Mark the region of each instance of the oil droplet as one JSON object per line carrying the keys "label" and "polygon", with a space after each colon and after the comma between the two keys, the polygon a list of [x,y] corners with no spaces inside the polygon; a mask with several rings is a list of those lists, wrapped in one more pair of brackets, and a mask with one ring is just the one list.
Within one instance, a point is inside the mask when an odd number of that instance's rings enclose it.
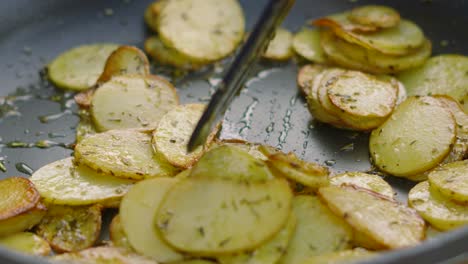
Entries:
{"label": "oil droplet", "polygon": [[0,157],[0,171],[5,172],[7,171],[6,166],[4,164],[4,157]]}
{"label": "oil droplet", "polygon": [[334,166],[336,163],[336,161],[334,160],[327,160],[323,163],[325,163],[325,165],[330,166]]}
{"label": "oil droplet", "polygon": [[272,122],[266,127],[265,131],[269,134],[274,131],[274,127],[275,123],[273,122]]}
{"label": "oil droplet", "polygon": [[49,134],[48,132],[48,137],[51,138],[61,138],[66,137],[64,136],[66,135],[57,133],[51,132]]}
{"label": "oil droplet", "polygon": [[251,124],[252,120],[251,119],[255,108],[258,103],[258,99],[256,98],[252,98],[253,100],[251,104],[249,104],[243,114],[242,119],[238,122],[243,125],[240,129],[239,132],[240,135],[242,135],[244,131],[248,130],[251,128]]}
{"label": "oil droplet", "polygon": [[34,171],[33,170],[31,167],[26,164],[22,162],[19,162],[15,164],[16,169],[20,172],[23,173],[27,174],[28,175],[32,175]]}
{"label": "oil droplet", "polygon": [[25,142],[19,141],[11,141],[6,144],[6,147],[11,148],[27,148],[31,147],[31,145]]}
{"label": "oil droplet", "polygon": [[66,115],[72,114],[72,111],[68,109],[60,113],[48,115],[43,116],[39,116],[38,118],[41,123],[48,123],[48,122],[56,120]]}
{"label": "oil droplet", "polygon": [[351,144],[348,144],[340,148],[340,151],[346,152],[349,151],[353,151],[354,149],[354,143],[349,143]]}

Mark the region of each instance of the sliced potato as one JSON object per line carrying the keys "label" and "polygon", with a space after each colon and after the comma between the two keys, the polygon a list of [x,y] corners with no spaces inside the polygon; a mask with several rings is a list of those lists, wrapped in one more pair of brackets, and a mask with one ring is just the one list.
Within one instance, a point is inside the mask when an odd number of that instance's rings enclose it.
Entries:
{"label": "sliced potato", "polygon": [[[430,58],[422,67],[406,71],[398,75],[399,80],[405,85],[409,95],[429,95],[444,94],[452,97],[461,103],[464,97],[468,97],[468,75],[465,74],[468,70],[468,57],[460,55],[445,54]],[[465,107],[468,101],[464,101]]]}
{"label": "sliced potato", "polygon": [[47,213],[40,223],[35,229],[36,233],[44,238],[56,252],[66,252],[77,251],[91,247],[95,244],[99,237],[101,229],[101,213],[102,207],[98,205],[74,207],[58,205],[49,205]]}
{"label": "sliced potato", "polygon": [[462,204],[458,204],[441,195],[438,191],[433,189],[427,181],[419,183],[411,189],[408,195],[408,203],[413,208],[428,222],[433,226],[441,230],[451,230],[468,224],[468,207]]}
{"label": "sliced potato", "polygon": [[157,17],[159,12],[157,11],[159,10],[161,6],[161,2],[160,0],[156,0],[147,6],[144,13],[144,19],[146,24],[152,31],[156,32],[157,30]]}
{"label": "sliced potato", "polygon": [[323,17],[313,22],[313,24],[320,24],[321,27],[338,28],[347,31],[365,33],[369,33],[374,32],[379,30],[379,28],[375,26],[358,24],[353,22],[349,19],[350,12],[344,12],[342,13],[338,13],[330,15],[326,17]]}
{"label": "sliced potato", "polygon": [[0,221],[0,236],[4,236],[24,231],[30,229],[40,222],[46,213],[47,209],[43,204],[39,202],[35,207],[30,209],[27,211],[15,216]]}
{"label": "sliced potato", "polygon": [[186,56],[196,60],[207,61],[213,61],[218,60],[232,53],[241,42],[244,36],[245,21],[243,12],[241,7],[237,0],[191,0],[173,1],[169,0],[163,2],[157,19],[159,35],[166,46],[172,47]]}
{"label": "sliced potato", "polygon": [[119,214],[117,214],[112,220],[110,225],[109,228],[109,236],[113,246],[124,248],[129,250],[133,250],[132,246],[131,245],[128,240],[128,238],[123,229],[122,223],[121,222],[121,218]]}
{"label": "sliced potato", "polygon": [[109,247],[103,246],[101,247],[97,247],[91,248],[77,252],[69,253],[62,254],[51,257],[54,263],[62,263],[87,264],[91,263],[96,264],[108,264],[112,263],[125,264],[158,264],[157,262],[149,258],[142,256],[136,254],[125,249],[114,247]]}
{"label": "sliced potato", "polygon": [[76,205],[88,205],[96,203],[100,203],[114,201],[121,198],[133,184],[133,181],[117,178],[109,175],[101,174],[85,166],[74,166],[73,162],[73,158],[69,157],[46,165],[34,172],[30,179],[34,184],[45,201],[55,204]]}
{"label": "sliced potato", "polygon": [[354,230],[362,235],[370,238],[378,244],[374,247],[393,249],[417,245],[424,237],[425,223],[414,210],[387,197],[365,189],[350,185],[344,185],[342,186],[331,186],[320,188],[318,193],[320,197],[335,214],[342,217],[352,226]]}
{"label": "sliced potato", "polygon": [[51,62],[48,67],[48,74],[49,78],[57,87],[65,89],[77,90],[78,91],[88,89],[96,83],[103,70],[107,59],[112,52],[118,48],[118,45],[114,44],[93,44],[89,45],[85,45],[73,48],[63,53]]}
{"label": "sliced potato", "polygon": [[[189,153],[187,150],[187,145],[198,121],[201,117],[205,109],[205,105],[201,104],[188,104],[175,107],[162,117],[156,129],[153,134],[153,146],[159,153],[167,159],[167,161],[175,166],[182,168],[189,168],[200,158],[204,151],[202,146]],[[210,142],[205,143],[210,145]]]}
{"label": "sliced potato", "polygon": [[322,63],[326,62],[326,58],[321,46],[320,41],[320,33],[318,29],[303,28],[303,29],[294,35],[292,42],[292,46],[295,52],[304,58],[308,60],[313,62]]}
{"label": "sliced potato", "polygon": [[216,263],[211,261],[199,259],[194,259],[192,260],[188,260],[178,261],[170,264],[214,264]]}
{"label": "sliced potato", "polygon": [[98,133],[91,119],[89,111],[85,110],[86,109],[81,109],[79,113],[80,119],[80,120],[76,128],[76,140],[77,144],[79,142],[86,137],[90,135],[92,135]]}
{"label": "sliced potato", "polygon": [[190,177],[201,178],[225,179],[240,182],[260,182],[274,178],[264,161],[258,160],[243,150],[235,146],[229,145],[222,145],[212,149],[205,153],[197,164],[191,169]]}
{"label": "sliced potato", "polygon": [[318,256],[312,257],[301,263],[304,264],[343,264],[351,262],[367,260],[375,256],[376,253],[362,249],[356,248],[357,249],[339,251],[325,254]]}
{"label": "sliced potato", "polygon": [[443,195],[447,198],[459,202],[464,203],[468,203],[468,160],[464,160],[462,161],[454,162],[443,165],[435,169],[428,175],[428,179],[431,187],[436,189]]}
{"label": "sliced potato", "polygon": [[267,162],[268,166],[278,172],[282,176],[288,179],[301,184],[305,186],[309,187],[313,190],[317,190],[320,187],[329,185],[329,170],[325,167],[315,163],[305,161],[298,158],[295,154],[291,152],[290,154],[279,153],[268,156],[268,160]]}
{"label": "sliced potato", "polygon": [[256,159],[265,161],[268,159],[265,154],[261,151],[262,145],[254,143],[239,139],[224,139],[220,141],[218,141],[215,143],[213,148],[217,146],[222,145],[233,146],[241,149],[248,153]]}
{"label": "sliced potato", "polygon": [[77,105],[82,109],[86,110],[91,106],[92,98],[96,89],[96,86],[94,86],[89,89],[82,91],[76,94],[75,93],[74,99]]}
{"label": "sliced potato", "polygon": [[155,127],[163,115],[173,108],[178,104],[178,98],[175,88],[167,81],[161,77],[153,76],[125,75],[127,76],[115,76],[109,81],[100,86],[96,91],[92,99],[91,108],[91,115],[96,126],[99,131],[105,131],[115,129],[151,127]]}
{"label": "sliced potato", "polygon": [[139,253],[152,258],[160,262],[168,262],[182,260],[184,256],[168,245],[162,239],[159,233],[155,230],[154,221],[154,217],[164,197],[169,190],[177,181],[176,179],[166,178],[159,178],[142,181],[134,185],[121,201],[120,212],[123,230],[127,236],[131,246]]}
{"label": "sliced potato", "polygon": [[348,224],[342,219],[336,216],[315,196],[300,195],[293,198],[293,212],[297,218],[297,223],[295,231],[291,240],[286,250],[286,254],[280,259],[279,264],[301,263],[311,257],[351,248],[352,231]]}
{"label": "sliced potato", "polygon": [[103,173],[112,175],[121,178],[126,178],[139,180],[151,177],[162,177],[173,176],[179,171],[175,168],[158,152],[154,153],[152,147],[150,134],[131,129],[129,130],[113,130],[89,136],[85,138],[76,145],[75,150],[75,161],[80,164],[83,164]]}
{"label": "sliced potato", "polygon": [[273,60],[287,60],[291,58],[293,54],[292,46],[293,36],[291,32],[283,28],[276,29],[274,38],[270,41],[266,50],[262,57]]}
{"label": "sliced potato", "polygon": [[348,185],[354,185],[363,188],[371,190],[375,192],[389,197],[394,199],[395,192],[389,184],[379,176],[371,174],[360,172],[347,172],[345,173],[339,174],[330,178],[330,184],[334,185],[339,186],[343,184]]}
{"label": "sliced potato", "polygon": [[271,239],[263,244],[253,251],[232,255],[221,256],[216,259],[222,264],[266,264],[277,263],[280,258],[285,254],[287,247],[291,238],[294,233],[296,226],[296,218],[294,214],[295,213],[291,213],[285,226]]}
{"label": "sliced potato", "polygon": [[38,236],[32,233],[28,232],[21,232],[17,233],[4,237],[0,238],[0,245],[9,249],[32,255],[46,256],[50,254],[51,248],[45,240]]}
{"label": "sliced potato", "polygon": [[350,13],[348,17],[352,22],[362,25],[371,26],[379,28],[389,28],[397,26],[400,21],[400,14],[396,10],[392,8],[387,6],[375,5],[364,5],[366,6],[355,7]]}
{"label": "sliced potato", "polygon": [[166,195],[158,211],[156,218],[156,225],[163,238],[171,245],[183,251],[206,256],[215,256],[243,251],[252,250],[269,240],[283,227],[287,220],[291,210],[292,194],[287,182],[282,179],[274,179],[262,182],[238,182],[230,180],[215,178],[195,178],[189,177],[178,182]]}
{"label": "sliced potato", "polygon": [[455,121],[451,113],[441,105],[436,98],[430,97],[409,97],[406,101],[399,105],[389,119],[383,124],[371,133],[369,145],[371,156],[375,164],[379,169],[392,175],[405,177],[419,174],[435,167],[448,155],[455,140],[456,126]]}
{"label": "sliced potato", "polygon": [[112,52],[110,56],[108,57],[102,73],[97,81],[99,83],[103,83],[109,81],[113,76],[120,75],[131,74],[148,75],[150,74],[149,63],[147,56],[139,49],[133,46],[120,46],[119,48]]}
{"label": "sliced potato", "polygon": [[310,96],[313,83],[316,77],[325,69],[327,69],[323,66],[318,64],[312,64],[314,65],[309,64],[302,67],[301,68],[298,73],[297,78],[297,83],[302,92],[307,96]]}
{"label": "sliced potato", "polygon": [[428,59],[431,54],[432,48],[430,41],[425,40],[421,47],[411,53],[404,56],[397,56],[387,55],[374,50],[369,50],[352,43],[349,43],[335,36],[332,32],[324,31],[321,35],[321,45],[328,58],[335,63],[346,68],[354,69],[372,73],[381,74],[394,73],[421,66]]}

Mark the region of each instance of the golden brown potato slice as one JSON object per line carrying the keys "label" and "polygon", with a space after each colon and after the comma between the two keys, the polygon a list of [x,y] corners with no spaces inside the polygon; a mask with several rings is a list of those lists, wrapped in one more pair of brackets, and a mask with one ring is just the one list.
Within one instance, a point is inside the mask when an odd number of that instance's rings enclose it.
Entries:
{"label": "golden brown potato slice", "polygon": [[419,183],[411,189],[408,195],[408,203],[413,208],[428,222],[433,226],[441,230],[451,230],[468,224],[468,207],[462,204],[458,204],[452,201],[448,198],[442,195],[436,190],[432,189],[427,181]]}
{"label": "golden brown potato slice", "polygon": [[129,250],[133,250],[123,229],[120,216],[118,213],[112,220],[109,227],[109,236],[113,246],[124,248]]}
{"label": "golden brown potato slice", "polygon": [[349,18],[351,12],[344,12],[342,13],[338,13],[330,15],[326,17],[323,17],[313,22],[314,26],[319,24],[322,27],[337,28],[341,28],[342,30],[361,33],[369,33],[378,31],[379,29],[378,27],[370,25],[364,25],[352,22]]}
{"label": "golden brown potato slice", "polygon": [[56,252],[65,252],[78,251],[93,246],[99,237],[101,229],[101,212],[102,208],[100,205],[84,206],[76,207],[57,205],[48,205],[48,212],[39,225],[35,227],[35,232],[46,240]]}
{"label": "golden brown potato slice", "polygon": [[369,145],[371,156],[375,165],[381,170],[395,176],[399,176],[403,177],[417,175],[433,168],[446,158],[449,153],[456,138],[456,123],[451,113],[439,103],[437,99],[432,97],[409,97],[406,101],[399,105],[389,119],[383,124],[371,133]]}
{"label": "golden brown potato slice", "polygon": [[320,188],[318,193],[320,197],[335,214],[342,217],[352,226],[354,230],[362,235],[367,237],[376,242],[375,248],[388,249],[393,249],[417,245],[424,237],[425,223],[414,210],[387,197],[365,189],[350,185],[331,186]]}
{"label": "golden brown potato slice", "polygon": [[343,264],[358,261],[363,261],[375,257],[376,253],[359,248],[357,248],[350,250],[346,250],[335,252],[325,254],[318,256],[312,257],[303,262],[303,264]]}
{"label": "golden brown potato slice", "polygon": [[354,185],[363,188],[371,190],[375,192],[389,197],[394,199],[395,192],[389,184],[379,176],[371,174],[360,172],[348,172],[346,173],[339,174],[330,178],[330,184],[338,186],[343,185]]}
{"label": "golden brown potato slice", "polygon": [[199,259],[194,259],[192,260],[187,260],[179,261],[171,263],[172,264],[214,264],[216,263],[211,261]]}
{"label": "golden brown potato slice", "polygon": [[97,247],[86,249],[81,251],[56,255],[50,258],[56,263],[60,263],[87,264],[93,263],[94,264],[109,264],[113,263],[124,264],[158,264],[157,262],[147,257],[141,256],[122,248],[102,246],[103,247]]}
{"label": "golden brown potato slice", "polygon": [[396,10],[392,8],[387,6],[375,5],[364,5],[366,6],[355,7],[350,13],[348,17],[350,21],[362,25],[375,27],[380,28],[389,28],[397,26],[400,21],[400,14]]}
{"label": "golden brown potato slice", "polygon": [[50,254],[51,248],[45,240],[38,236],[32,233],[28,232],[21,232],[2,237],[0,239],[0,245],[9,249],[32,255],[46,256]]}
{"label": "golden brown potato slice", "polygon": [[279,264],[300,263],[311,257],[351,248],[352,231],[349,225],[342,219],[336,216],[315,196],[300,195],[293,198],[293,212],[296,216],[297,220],[296,228],[292,238],[286,250],[286,254],[280,259]]}
{"label": "golden brown potato slice", "polygon": [[260,182],[250,181],[236,181],[219,178],[190,177],[181,180],[167,193],[159,209],[155,219],[156,226],[165,241],[179,250],[203,256],[215,256],[243,251],[253,250],[267,241],[280,231],[288,219],[291,209],[292,194],[287,182],[282,179],[274,179]]}
{"label": "golden brown potato slice", "polygon": [[299,71],[297,77],[297,83],[302,92],[307,96],[310,96],[311,90],[315,77],[317,77],[319,73],[321,73],[326,67],[322,65],[316,64],[310,64],[302,67]]}
{"label": "golden brown potato slice", "polygon": [[443,195],[447,198],[459,202],[464,203],[468,203],[468,160],[462,160],[464,161],[459,161],[445,164],[435,169],[428,175],[428,179],[431,187],[436,189]]}
{"label": "golden brown potato slice", "polygon": [[144,13],[144,19],[146,24],[152,31],[156,32],[157,30],[157,17],[159,13],[159,10],[161,6],[161,2],[163,1],[157,0],[147,6]]}
{"label": "golden brown potato slice", "polygon": [[281,61],[290,59],[293,55],[292,44],[293,40],[293,36],[291,32],[283,28],[278,28],[273,39],[269,43],[267,49],[263,55],[264,58],[273,60],[277,60]]}
{"label": "golden brown potato slice", "polygon": [[294,35],[292,42],[292,46],[295,52],[302,57],[310,61],[318,63],[322,63],[326,62],[326,58],[323,52],[322,48],[320,44],[320,32],[316,29],[303,28],[299,32]]}
{"label": "golden brown potato slice", "polygon": [[136,47],[132,46],[120,46],[119,48],[112,52],[110,56],[108,57],[103,71],[97,81],[99,83],[103,83],[109,81],[113,76],[120,75],[131,74],[148,75],[150,74],[149,63],[148,59],[145,54],[141,50]]}
{"label": "golden brown potato slice", "polygon": [[213,144],[212,148],[223,145],[232,146],[239,148],[250,154],[250,155],[259,160],[265,161],[268,159],[267,157],[261,150],[263,146],[259,144],[254,143],[239,139],[221,139],[223,140],[218,140]]}

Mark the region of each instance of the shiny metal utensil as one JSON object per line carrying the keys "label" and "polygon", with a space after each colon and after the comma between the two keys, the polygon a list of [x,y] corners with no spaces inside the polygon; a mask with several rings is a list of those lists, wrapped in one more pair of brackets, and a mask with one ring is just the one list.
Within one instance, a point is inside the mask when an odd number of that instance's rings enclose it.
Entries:
{"label": "shiny metal utensil", "polygon": [[243,88],[246,77],[252,65],[265,50],[277,27],[288,13],[295,1],[293,0],[270,0],[266,6],[250,35],[224,76],[223,80],[219,84],[209,103],[197,125],[191,137],[187,147],[189,152],[204,144],[209,134],[213,128],[221,119],[234,98],[240,91]]}

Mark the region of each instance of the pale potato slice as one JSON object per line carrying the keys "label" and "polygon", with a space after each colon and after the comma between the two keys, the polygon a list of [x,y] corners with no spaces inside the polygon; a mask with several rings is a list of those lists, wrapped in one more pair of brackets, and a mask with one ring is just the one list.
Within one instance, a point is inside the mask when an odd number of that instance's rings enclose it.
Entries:
{"label": "pale potato slice", "polygon": [[297,220],[296,228],[292,238],[286,250],[286,254],[280,259],[279,264],[301,263],[311,257],[351,248],[352,231],[349,225],[342,219],[336,216],[315,196],[301,195],[293,197],[293,212],[296,216]]}
{"label": "pale potato slice", "polygon": [[98,205],[76,207],[57,205],[48,205],[48,210],[46,215],[35,229],[36,233],[45,239],[56,252],[67,252],[83,250],[94,245],[98,239],[100,234],[102,221],[101,214],[102,207]]}
{"label": "pale potato slice", "polygon": [[270,41],[266,50],[262,57],[273,60],[286,60],[290,59],[293,55],[292,44],[293,40],[293,36],[291,32],[283,28],[276,29],[274,38]]}
{"label": "pale potato slice", "polygon": [[215,262],[209,261],[207,260],[195,259],[193,260],[187,260],[179,261],[171,263],[172,264],[215,264]]}
{"label": "pale potato slice", "polygon": [[119,214],[117,214],[112,220],[109,227],[109,236],[113,246],[124,248],[129,250],[133,250],[132,246],[128,240],[128,238],[123,229],[122,223],[121,222],[121,218]]}
{"label": "pale potato slice", "polygon": [[85,264],[109,264],[113,263],[124,264],[158,264],[157,262],[147,257],[141,256],[122,248],[102,246],[98,247],[91,248],[77,252],[67,253],[54,256],[50,258],[55,263],[62,263]]}
{"label": "pale potato slice", "polygon": [[143,181],[134,185],[122,200],[120,208],[120,214],[123,230],[126,235],[131,246],[139,253],[152,258],[160,262],[168,262],[182,260],[184,256],[168,245],[161,237],[155,228],[154,221],[154,217],[165,195],[179,180],[168,178],[158,178]]}
{"label": "pale potato slice", "polygon": [[147,6],[144,13],[144,20],[146,24],[152,31],[156,32],[157,30],[157,17],[159,13],[159,10],[161,6],[161,2],[160,0],[156,0]]}
{"label": "pale potato slice", "polygon": [[159,76],[153,76],[125,75],[127,76],[115,76],[109,81],[101,85],[94,94],[91,104],[91,116],[98,130],[102,132],[113,129],[155,127],[163,115],[173,108],[178,104],[178,97],[175,88],[167,81]]}
{"label": "pale potato slice", "polygon": [[302,67],[301,68],[298,73],[297,78],[297,83],[302,92],[307,96],[310,96],[311,93],[311,89],[314,81],[317,76],[327,68],[324,65],[314,64],[313,65],[309,64]]}
{"label": "pale potato slice", "polygon": [[28,232],[20,232],[0,238],[0,246],[13,250],[28,254],[34,255],[45,256],[49,255],[51,251],[51,247],[49,245],[45,240],[38,236],[32,233]]}
{"label": "pale potato slice", "polygon": [[229,146],[233,146],[241,149],[248,153],[255,158],[259,160],[265,161],[268,159],[266,155],[261,151],[262,145],[254,143],[239,139],[223,139],[220,141],[215,142],[213,148],[217,146],[225,145]]}
{"label": "pale potato slice", "polygon": [[178,1],[170,0],[162,3],[158,17],[157,15],[158,32],[162,40],[166,46],[172,47],[186,56],[201,61],[213,61],[218,60],[232,53],[241,42],[244,36],[245,24],[244,14],[240,5],[237,0],[182,0]]}
{"label": "pale potato slice", "polygon": [[78,46],[63,53],[51,62],[48,67],[48,74],[49,78],[57,87],[65,89],[77,90],[78,91],[87,89],[94,85],[103,71],[107,59],[112,52],[118,48],[118,45],[114,44],[92,44],[90,45]]}
{"label": "pale potato slice", "polygon": [[362,235],[367,237],[376,242],[381,249],[393,249],[413,246],[418,244],[424,237],[425,223],[414,210],[387,197],[365,189],[350,185],[344,185],[340,186],[331,186],[320,188],[318,193],[320,197],[335,214],[342,217],[352,226],[354,230]]}
{"label": "pale potato slice", "polygon": [[321,45],[328,58],[335,63],[346,68],[354,69],[377,74],[397,73],[405,70],[423,65],[431,54],[432,49],[431,42],[427,40],[425,40],[421,47],[411,53],[404,56],[397,56],[387,55],[374,50],[369,50],[352,43],[349,43],[337,37],[331,31],[324,31],[321,35]]}
{"label": "pale potato slice", "polygon": [[301,263],[303,264],[343,264],[357,261],[361,261],[369,259],[377,255],[376,253],[359,248],[355,248],[357,249],[339,251],[325,254],[318,256],[312,257]]}
{"label": "pale potato slice", "polygon": [[83,164],[103,173],[112,175],[116,177],[139,180],[152,177],[166,177],[175,175],[178,170],[174,167],[158,152],[153,152],[150,134],[135,130],[129,129],[127,130],[112,130],[86,137],[76,145],[74,154],[76,163]]}
{"label": "pale potato slice", "polygon": [[389,197],[394,198],[396,193],[390,185],[384,180],[380,177],[376,175],[360,172],[348,172],[339,174],[330,178],[330,184],[333,185],[339,186],[344,184],[347,185],[351,184],[359,187],[371,190],[375,192]]}
{"label": "pale potato slice", "polygon": [[464,203],[468,203],[468,160],[462,160],[464,161],[459,161],[445,164],[435,169],[428,175],[428,179],[431,187],[436,189],[443,195],[447,198],[459,202]]}
{"label": "pale potato slice", "polygon": [[389,28],[397,26],[400,21],[400,14],[396,10],[392,8],[387,6],[375,5],[367,5],[363,6],[357,7],[350,11],[348,18],[353,22],[362,25],[371,26],[379,28]]}
{"label": "pale potato slice", "polygon": [[113,76],[120,75],[131,74],[148,75],[150,74],[149,63],[147,56],[141,50],[136,47],[132,46],[121,46],[111,53],[107,60],[102,73],[96,82],[103,83],[109,81]]}
{"label": "pale potato slice", "polygon": [[295,213],[291,213],[285,226],[271,239],[267,242],[260,246],[256,249],[252,251],[248,252],[244,252],[239,254],[222,256],[218,257],[217,260],[222,264],[266,264],[277,263],[280,258],[285,254],[287,247],[291,238],[294,233],[296,226],[296,218],[294,214]]}
{"label": "pale potato slice", "polygon": [[322,63],[326,62],[326,58],[321,46],[320,41],[320,33],[318,29],[303,28],[299,32],[294,35],[292,42],[292,46],[295,52],[304,58],[310,61],[318,63]]}
{"label": "pale potato slice", "polygon": [[382,29],[374,32],[370,32],[365,34],[361,34],[350,31],[343,28],[338,23],[329,23],[323,19],[314,20],[314,25],[330,28],[336,35],[348,42],[358,45],[367,49],[377,51],[384,54],[391,55],[397,55],[399,56],[406,55],[421,47],[425,40],[424,34],[420,28],[414,23],[408,20],[403,19],[394,27]]}
{"label": "pale potato slice", "polygon": [[[187,145],[198,121],[201,117],[204,111],[206,106],[202,104],[188,104],[175,107],[162,117],[156,129],[153,134],[153,146],[159,153],[167,159],[167,161],[177,167],[184,168],[189,168],[203,155],[204,147],[202,146],[189,153],[187,150]],[[210,141],[214,138],[209,138],[206,144],[210,144]]]}
{"label": "pale potato slice", "polygon": [[223,179],[241,182],[258,182],[273,179],[273,175],[268,168],[266,163],[264,161],[256,159],[247,152],[235,146],[229,145],[221,145],[206,152],[195,166],[191,170],[190,177],[199,178],[206,178]]}
{"label": "pale potato slice", "polygon": [[156,227],[166,242],[180,250],[194,254],[206,256],[216,256],[223,254],[235,253],[241,251],[253,250],[273,237],[283,227],[287,220],[291,210],[292,193],[286,181],[282,179],[274,179],[262,182],[253,182],[245,181],[241,182],[216,178],[195,178],[189,177],[178,182],[166,195],[156,215]]}
{"label": "pale potato slice", "polygon": [[431,58],[421,67],[406,71],[398,75],[398,79],[405,85],[409,95],[433,95],[440,94],[449,95],[460,103],[464,102],[465,108],[468,103],[468,100],[463,100],[464,98],[468,98],[468,75],[465,73],[468,72],[468,57],[460,55],[445,54],[437,56]]}
{"label": "pale potato slice", "polygon": [[285,154],[280,152],[280,153],[269,155],[267,163],[269,167],[276,171],[280,175],[288,179],[301,184],[308,187],[313,190],[316,190],[320,187],[329,185],[329,170],[325,167],[315,163],[305,161],[300,159],[293,153]]}
{"label": "pale potato slice", "polygon": [[131,180],[117,178],[109,175],[101,174],[85,166],[74,166],[73,162],[73,158],[69,157],[46,165],[34,172],[30,179],[34,184],[45,201],[55,204],[76,205],[88,205],[98,203],[113,201],[122,197],[133,184]]}
{"label": "pale potato slice", "polygon": [[438,191],[431,188],[429,182],[426,181],[419,183],[411,189],[408,195],[408,204],[413,208],[428,222],[437,229],[444,230],[451,230],[468,224],[468,207],[465,205],[456,203],[441,195]]}
{"label": "pale potato slice", "polygon": [[177,68],[189,70],[194,70],[200,68],[206,64],[206,62],[194,60],[189,58],[178,51],[170,47],[168,47],[162,42],[158,36],[152,36],[145,40],[144,47],[146,52],[154,59],[156,63],[164,65],[169,65]]}
{"label": "pale potato slice", "polygon": [[371,156],[375,165],[381,170],[395,176],[400,176],[402,177],[416,175],[433,168],[447,157],[456,138],[456,123],[451,113],[439,103],[437,99],[432,97],[409,97],[406,101],[399,105],[389,119],[383,124],[371,133],[369,145]]}

